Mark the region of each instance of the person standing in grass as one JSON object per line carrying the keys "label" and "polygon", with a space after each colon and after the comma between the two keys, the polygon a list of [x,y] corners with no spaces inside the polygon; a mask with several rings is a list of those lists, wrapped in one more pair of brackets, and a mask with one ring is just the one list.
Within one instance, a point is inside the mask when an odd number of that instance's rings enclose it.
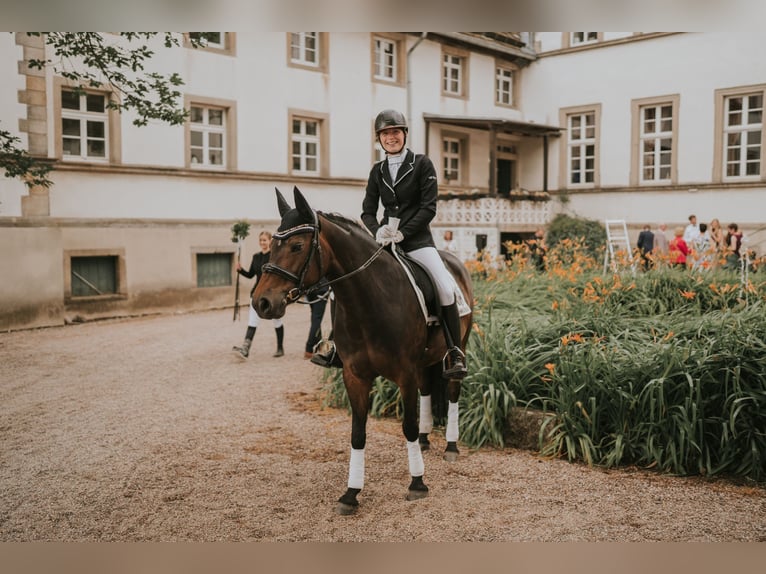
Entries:
{"label": "person standing in grass", "polygon": [[679,268],[686,268],[687,257],[689,254],[689,248],[684,238],[684,227],[677,227],[675,230],[673,239],[669,243],[669,254],[671,266]]}

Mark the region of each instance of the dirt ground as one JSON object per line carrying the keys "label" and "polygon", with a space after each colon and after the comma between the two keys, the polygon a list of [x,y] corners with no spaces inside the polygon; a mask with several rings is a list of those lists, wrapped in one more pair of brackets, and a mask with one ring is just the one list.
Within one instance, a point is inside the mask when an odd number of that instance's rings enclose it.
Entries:
{"label": "dirt ground", "polygon": [[302,358],[310,311],[304,306],[292,306],[286,318],[286,357],[272,358],[276,340],[270,321],[259,326],[250,360],[240,360],[229,349],[242,341],[247,317],[233,323],[231,310],[125,319],[0,334],[0,541],[199,541],[458,541],[766,541],[766,489],[727,481],[671,477],[634,469],[606,471],[558,460],[541,460],[532,451],[463,448],[456,464],[442,461],[443,429],[437,429],[425,461],[430,497],[413,503],[404,500],[409,481],[406,450],[398,421],[370,419],[368,431],[366,483],[355,516],[336,515],[335,502],[345,489],[350,441],[350,416],[344,411],[323,408],[318,400],[320,369]]}

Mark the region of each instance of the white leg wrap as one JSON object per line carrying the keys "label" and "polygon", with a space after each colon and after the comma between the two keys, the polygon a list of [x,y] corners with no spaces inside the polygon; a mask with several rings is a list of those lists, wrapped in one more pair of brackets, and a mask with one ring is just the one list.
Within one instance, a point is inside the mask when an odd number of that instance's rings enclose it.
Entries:
{"label": "white leg wrap", "polygon": [[424,461],[419,443],[417,440],[412,442],[407,441],[407,445],[409,468],[410,474],[414,477],[423,476],[424,472]]}
{"label": "white leg wrap", "polygon": [[351,453],[350,458],[349,469],[348,488],[362,489],[364,485],[365,463],[365,450],[351,448]]}
{"label": "white leg wrap", "polygon": [[249,311],[248,320],[248,327],[258,327],[260,323],[260,318],[251,303],[248,307]]}
{"label": "white leg wrap", "polygon": [[428,434],[432,431],[433,427],[432,404],[431,395],[427,396],[421,396],[420,399],[419,428],[419,432],[422,433]]}
{"label": "white leg wrap", "polygon": [[445,435],[447,442],[456,442],[459,436],[458,419],[458,403],[449,402],[448,409],[447,425]]}

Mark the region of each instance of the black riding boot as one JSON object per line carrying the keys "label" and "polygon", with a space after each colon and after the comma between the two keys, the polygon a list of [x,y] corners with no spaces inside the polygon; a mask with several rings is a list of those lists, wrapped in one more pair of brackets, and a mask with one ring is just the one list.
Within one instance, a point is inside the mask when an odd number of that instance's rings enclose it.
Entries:
{"label": "black riding boot", "polygon": [[273,357],[280,357],[284,355],[283,345],[284,335],[284,328],[285,327],[281,326],[276,328],[275,329],[277,340],[277,349]]}
{"label": "black riding boot", "polygon": [[247,358],[249,356],[249,352],[255,332],[256,332],[256,327],[252,327],[248,326],[243,344],[240,346],[234,346],[231,350],[238,352],[243,358]]}
{"label": "black riding boot", "polygon": [[443,377],[450,379],[461,379],[465,377],[467,373],[465,361],[465,356],[459,346],[461,340],[460,333],[460,319],[456,302],[447,306],[442,306],[441,311],[441,318],[442,324],[445,334],[448,350],[443,361]]}

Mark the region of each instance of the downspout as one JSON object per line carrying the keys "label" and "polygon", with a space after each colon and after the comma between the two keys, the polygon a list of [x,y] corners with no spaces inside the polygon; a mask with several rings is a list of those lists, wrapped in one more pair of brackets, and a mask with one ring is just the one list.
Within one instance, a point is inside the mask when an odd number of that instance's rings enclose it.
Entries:
{"label": "downspout", "polygon": [[[407,107],[406,116],[407,120],[411,125],[413,120],[412,115],[412,105],[411,82],[411,55],[421,42],[426,39],[428,32],[421,32],[421,37],[407,50],[406,65],[406,79],[407,101]],[[428,155],[428,150],[426,146],[425,154]]]}

